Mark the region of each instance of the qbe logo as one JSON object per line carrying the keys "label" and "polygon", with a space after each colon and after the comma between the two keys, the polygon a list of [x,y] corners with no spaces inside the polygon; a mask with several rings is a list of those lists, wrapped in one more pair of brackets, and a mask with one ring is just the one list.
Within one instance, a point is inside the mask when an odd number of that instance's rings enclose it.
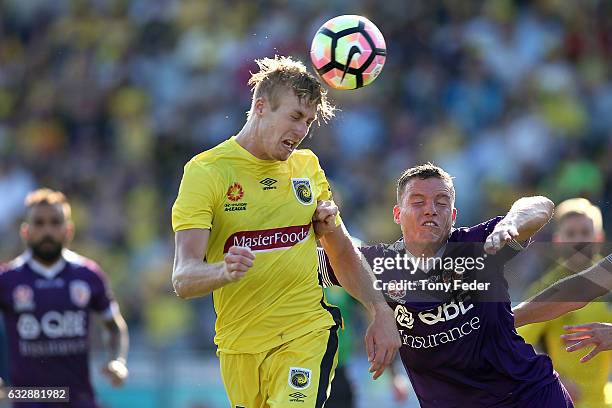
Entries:
{"label": "qbe logo", "polygon": [[22,314],[19,318],[17,324],[17,330],[21,339],[28,340],[33,340],[38,338],[42,334],[51,339],[60,338],[79,337],[87,335],[86,324],[86,311],[67,311],[63,312],[53,311],[48,311],[39,319],[31,314]]}

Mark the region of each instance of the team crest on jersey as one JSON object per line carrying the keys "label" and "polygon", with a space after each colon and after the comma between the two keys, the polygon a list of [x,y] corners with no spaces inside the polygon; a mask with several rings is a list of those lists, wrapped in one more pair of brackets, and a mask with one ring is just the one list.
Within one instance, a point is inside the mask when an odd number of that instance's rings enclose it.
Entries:
{"label": "team crest on jersey", "polygon": [[[406,290],[405,288],[403,289],[389,289],[387,290],[388,296],[398,303],[405,303],[405,300],[403,299],[406,294]],[[389,286],[393,286],[394,287],[398,286],[398,282],[396,280],[392,280],[388,282]]]}
{"label": "team crest on jersey", "polygon": [[314,198],[311,187],[309,178],[292,178],[292,187],[295,195],[298,200],[301,204],[308,205],[313,204]]}
{"label": "team crest on jersey", "polygon": [[309,369],[297,367],[290,367],[289,373],[289,377],[288,381],[290,386],[295,389],[300,390],[306,389],[310,386],[311,376],[311,370]]}
{"label": "team crest on jersey", "polygon": [[79,280],[75,280],[70,283],[69,289],[71,301],[78,307],[83,308],[87,305],[90,299],[91,295],[91,290],[89,286],[85,281]]}
{"label": "team crest on jersey", "polygon": [[20,312],[34,309],[34,294],[33,290],[30,286],[26,285],[19,285],[14,288],[13,293],[13,297],[14,307],[15,311]]}

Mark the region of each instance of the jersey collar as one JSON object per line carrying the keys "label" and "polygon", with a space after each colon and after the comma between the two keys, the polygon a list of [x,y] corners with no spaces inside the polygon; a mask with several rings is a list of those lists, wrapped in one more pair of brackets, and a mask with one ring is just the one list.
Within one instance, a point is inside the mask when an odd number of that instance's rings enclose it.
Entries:
{"label": "jersey collar", "polygon": [[40,275],[48,279],[52,279],[56,277],[66,266],[66,262],[64,258],[64,252],[60,258],[60,259],[53,264],[49,266],[44,265],[34,259],[30,250],[27,250],[23,255],[24,260],[31,270]]}

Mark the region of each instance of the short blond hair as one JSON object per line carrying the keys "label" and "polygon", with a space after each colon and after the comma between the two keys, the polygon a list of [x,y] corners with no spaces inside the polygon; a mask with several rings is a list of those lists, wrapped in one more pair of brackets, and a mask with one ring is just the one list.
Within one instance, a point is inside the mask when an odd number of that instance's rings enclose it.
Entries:
{"label": "short blond hair", "polygon": [[335,116],[336,107],[332,105],[327,96],[327,92],[316,77],[308,71],[303,63],[290,57],[276,56],[272,58],[266,58],[255,60],[259,68],[258,72],[252,74],[248,82],[253,94],[253,100],[265,96],[270,102],[272,110],[276,110],[279,105],[278,96],[283,89],[292,89],[300,101],[312,105],[316,105],[317,118],[321,118],[325,123]]}
{"label": "short blond hair", "polygon": [[556,208],[554,218],[555,223],[558,225],[565,219],[570,216],[577,215],[582,215],[592,220],[595,232],[597,233],[603,231],[602,213],[599,207],[593,204],[587,198],[571,198],[560,203]]}
{"label": "short blond hair", "polygon": [[63,211],[65,220],[70,220],[71,216],[71,208],[66,197],[62,192],[49,189],[50,188],[40,188],[29,193],[25,198],[24,202],[26,209],[26,215],[34,207],[40,205],[60,205]]}

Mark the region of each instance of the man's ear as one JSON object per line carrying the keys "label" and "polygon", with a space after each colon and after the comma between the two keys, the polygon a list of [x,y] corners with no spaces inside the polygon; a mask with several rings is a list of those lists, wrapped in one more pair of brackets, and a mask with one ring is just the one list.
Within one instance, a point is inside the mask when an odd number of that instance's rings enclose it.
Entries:
{"label": "man's ear", "polygon": [[69,221],[66,221],[66,240],[65,244],[67,244],[71,242],[73,240],[75,231],[74,224],[71,220],[67,220]]}
{"label": "man's ear", "polygon": [[29,226],[26,222],[22,222],[20,228],[20,235],[21,239],[25,242],[27,242],[28,237],[29,233]]}
{"label": "man's ear", "polygon": [[399,206],[399,205],[396,204],[393,208],[393,218],[395,223],[399,225],[401,224],[400,216],[401,210]]}
{"label": "man's ear", "polygon": [[458,209],[454,207],[453,206],[452,215],[452,224],[454,227],[454,223],[455,224],[458,212]]}
{"label": "man's ear", "polygon": [[260,97],[256,98],[253,104],[253,113],[259,116],[263,114],[264,110],[265,110],[267,101],[263,97]]}

